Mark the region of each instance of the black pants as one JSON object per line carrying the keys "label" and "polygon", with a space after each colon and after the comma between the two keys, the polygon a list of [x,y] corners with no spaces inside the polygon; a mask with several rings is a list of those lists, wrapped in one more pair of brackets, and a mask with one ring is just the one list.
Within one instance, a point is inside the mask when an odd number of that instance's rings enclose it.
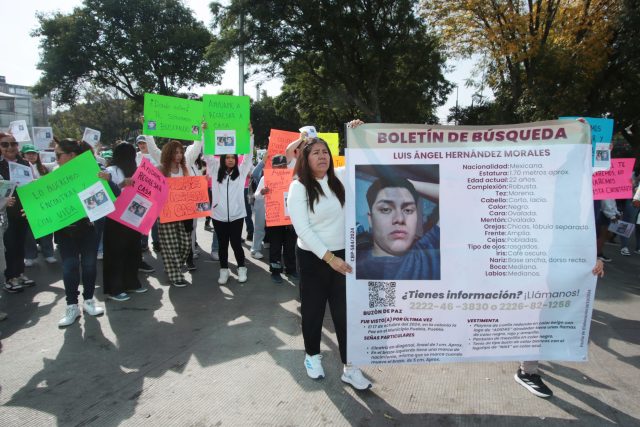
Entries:
{"label": "black pants", "polygon": [[[296,254],[298,261],[300,277],[300,292],[302,323],[302,330],[306,354],[313,356],[320,353],[320,343],[325,309],[328,302],[338,341],[339,350],[342,363],[347,364],[346,346],[347,342],[346,329],[346,280],[345,276],[335,271],[326,263],[311,252],[296,247]],[[344,259],[345,251],[333,251],[336,256]]]}
{"label": "black pants", "polygon": [[230,222],[224,222],[213,219],[213,223],[215,232],[219,245],[219,259],[221,268],[228,268],[228,247],[230,243],[237,262],[238,267],[245,267],[245,261],[244,252],[242,246],[242,240],[241,236],[244,222],[244,217]]}
{"label": "black pants", "polygon": [[104,294],[113,295],[117,295],[125,291],[138,289],[142,287],[138,277],[138,270],[141,258],[140,233],[119,223],[107,217],[104,228],[103,239],[104,256],[103,263],[103,290]]}
{"label": "black pants", "polygon": [[296,261],[295,252],[297,236],[293,226],[275,226],[266,228],[266,233],[270,236],[269,259],[271,273],[281,273],[283,270],[281,261],[284,257],[284,266],[287,274],[296,272]]}
{"label": "black pants", "polygon": [[28,224],[26,219],[21,217],[10,217],[8,227],[4,234],[4,238],[6,265],[5,276],[7,280],[15,278],[24,273],[25,243]]}

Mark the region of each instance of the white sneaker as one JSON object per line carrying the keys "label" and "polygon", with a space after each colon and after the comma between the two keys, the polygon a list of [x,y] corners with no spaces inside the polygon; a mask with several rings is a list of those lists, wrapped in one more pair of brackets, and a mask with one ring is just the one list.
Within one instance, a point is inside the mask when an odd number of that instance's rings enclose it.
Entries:
{"label": "white sneaker", "polygon": [[239,267],[238,270],[238,282],[243,283],[247,281],[247,268],[245,267]]}
{"label": "white sneaker", "polygon": [[212,250],[211,255],[212,260],[217,261],[219,260],[219,255],[217,251],[213,251]]}
{"label": "white sneaker", "polygon": [[264,256],[261,252],[257,251],[251,251],[251,256],[255,259],[262,259]]}
{"label": "white sneaker", "polygon": [[223,269],[220,269],[220,275],[218,281],[219,284],[226,284],[228,280],[229,276],[229,269],[227,268]]}
{"label": "white sneaker", "polygon": [[631,254],[630,249],[629,251],[628,247],[622,247],[620,251],[621,255],[626,256],[630,256]]}
{"label": "white sneaker", "polygon": [[103,260],[104,257],[103,252],[98,252],[97,255],[97,260]]}
{"label": "white sneaker", "polygon": [[305,354],[305,358],[304,363],[308,376],[313,379],[321,379],[325,377],[324,371],[321,362],[322,356],[323,355],[319,354],[312,356],[307,355],[309,354]]}
{"label": "white sneaker", "polygon": [[46,257],[45,260],[47,263],[52,264],[57,262],[57,259],[53,256],[49,256],[51,257]]}
{"label": "white sneaker", "polygon": [[24,263],[25,267],[32,267],[34,265],[35,261],[34,259],[24,259]]}
{"label": "white sneaker", "polygon": [[341,379],[344,382],[349,384],[353,387],[358,390],[365,390],[371,388],[372,386],[371,382],[365,378],[360,369],[356,367],[345,365]]}
{"label": "white sneaker", "polygon": [[94,299],[88,299],[90,300],[85,300],[83,304],[83,311],[93,316],[98,316],[104,314],[104,309],[101,307],[96,305]]}
{"label": "white sneaker", "polygon": [[71,304],[67,306],[65,315],[58,323],[59,327],[65,327],[70,325],[74,323],[79,316],[80,318],[80,311],[77,304]]}

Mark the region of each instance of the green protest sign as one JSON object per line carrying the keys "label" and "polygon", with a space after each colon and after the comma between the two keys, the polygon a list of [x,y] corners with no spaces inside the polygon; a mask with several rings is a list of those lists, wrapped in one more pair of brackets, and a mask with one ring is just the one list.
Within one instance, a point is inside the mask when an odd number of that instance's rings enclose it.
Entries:
{"label": "green protest sign", "polygon": [[175,97],[164,96],[154,94],[144,93],[144,117],[143,134],[148,135],[187,140],[198,140],[201,138],[202,106],[202,102]]}
{"label": "green protest sign", "polygon": [[99,167],[91,152],[87,151],[50,173],[26,185],[18,187],[17,191],[21,201],[33,234],[36,239],[61,229],[87,216],[86,212],[80,199],[77,194],[86,189],[97,182],[102,181],[111,199],[115,199],[106,181],[98,178]]}
{"label": "green protest sign", "polygon": [[205,142],[204,153],[217,155],[228,154],[249,154],[250,142],[250,133],[249,129],[250,117],[249,96],[203,95],[203,107],[204,119],[208,126],[205,132]]}

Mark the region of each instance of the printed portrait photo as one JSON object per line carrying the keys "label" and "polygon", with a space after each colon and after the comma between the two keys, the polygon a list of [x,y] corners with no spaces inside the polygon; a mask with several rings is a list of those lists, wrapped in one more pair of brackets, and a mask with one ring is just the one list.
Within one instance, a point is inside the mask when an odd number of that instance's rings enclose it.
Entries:
{"label": "printed portrait photo", "polygon": [[198,135],[199,133],[199,126],[192,126],[192,134],[194,135]]}
{"label": "printed portrait photo", "polygon": [[439,165],[357,165],[356,173],[356,279],[377,280],[440,280],[441,264],[440,251],[439,204]]}
{"label": "printed portrait photo", "polygon": [[148,121],[147,128],[148,126],[148,130],[156,130],[156,121]]}
{"label": "printed portrait photo", "polygon": [[94,195],[95,201],[97,206],[99,206],[106,202],[109,199],[104,191],[100,191]]}
{"label": "printed portrait photo", "polygon": [[87,210],[92,210],[96,208],[98,206],[96,202],[95,196],[90,196],[92,197],[89,197],[83,201]]}

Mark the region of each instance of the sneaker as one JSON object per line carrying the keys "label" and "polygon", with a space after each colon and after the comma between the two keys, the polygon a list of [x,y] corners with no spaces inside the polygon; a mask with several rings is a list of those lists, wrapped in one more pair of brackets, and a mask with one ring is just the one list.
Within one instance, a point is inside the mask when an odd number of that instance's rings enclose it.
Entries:
{"label": "sneaker", "polygon": [[107,295],[107,298],[112,300],[121,302],[129,300],[131,298],[124,292],[121,293],[116,295]]}
{"label": "sneaker", "polygon": [[251,251],[251,256],[255,259],[262,259],[264,256],[261,252],[257,251]]}
{"label": "sneaker", "polygon": [[0,321],[4,320],[8,317],[7,313],[3,312],[0,312]]}
{"label": "sneaker", "polygon": [[34,265],[35,261],[34,259],[24,259],[24,266],[27,267],[32,267]]}
{"label": "sneaker", "polygon": [[622,247],[620,251],[621,255],[626,256],[630,256],[631,254],[630,250],[626,247]]}
{"label": "sneaker", "polygon": [[353,387],[358,390],[365,390],[371,388],[372,386],[371,382],[365,378],[360,369],[356,367],[345,365],[341,379],[344,382],[349,384]]}
{"label": "sneaker", "polygon": [[197,269],[193,261],[187,261],[186,263],[186,267],[188,271],[193,271]]}
{"label": "sneaker", "polygon": [[545,385],[541,378],[539,374],[528,374],[524,373],[520,368],[514,376],[515,381],[520,384],[533,394],[539,397],[547,398],[552,396],[553,392]]}
{"label": "sneaker", "polygon": [[83,311],[93,316],[98,316],[104,314],[104,310],[102,307],[95,305],[95,301],[92,297],[92,299],[85,300],[83,303]]}
{"label": "sneaker", "polygon": [[145,261],[141,261],[138,270],[145,273],[151,273],[155,272],[155,269],[147,263]]}
{"label": "sneaker", "polygon": [[97,260],[103,260],[104,256],[105,255],[101,252],[98,252],[97,255]]}
{"label": "sneaker", "polygon": [[323,379],[325,376],[323,368],[321,362],[322,356],[323,355],[319,354],[312,356],[307,355],[309,354],[305,354],[305,358],[304,363],[308,376],[313,379]]}
{"label": "sneaker", "polygon": [[635,254],[640,254],[640,249],[637,249],[635,250],[634,251]]}
{"label": "sneaker", "polygon": [[296,272],[289,272],[291,273],[286,273],[289,279],[299,279],[299,274]]}
{"label": "sneaker", "polygon": [[19,280],[20,284],[24,287],[31,287],[36,285],[35,281],[27,277],[26,275],[22,274],[17,278]]}
{"label": "sneaker", "polygon": [[50,256],[45,258],[45,261],[50,264],[53,264],[57,262],[57,260],[54,256]]}
{"label": "sneaker", "polygon": [[273,282],[277,284],[280,284],[284,281],[279,273],[272,273],[271,276],[272,283]]}
{"label": "sneaker", "polygon": [[75,322],[77,318],[79,318],[81,314],[77,304],[71,304],[67,306],[65,316],[59,321],[58,326],[63,327],[69,326]]}
{"label": "sneaker", "polygon": [[603,254],[599,254],[598,253],[597,258],[604,262],[611,262],[612,260],[611,258],[607,257]]}
{"label": "sneaker", "polygon": [[219,255],[217,251],[213,251],[212,250],[211,255],[212,260],[217,261],[219,261]]}
{"label": "sneaker", "polygon": [[133,290],[129,290],[126,292],[131,292],[140,294],[148,291],[148,287],[142,286],[141,287]]}
{"label": "sneaker", "polygon": [[238,270],[238,282],[243,283],[247,281],[247,268],[245,267],[239,267]]}
{"label": "sneaker", "polygon": [[253,241],[253,233],[249,233],[249,235],[248,233],[245,239],[245,241]]}
{"label": "sneaker", "polygon": [[184,279],[180,279],[180,280],[173,282],[172,283],[173,286],[178,288],[182,288],[188,286],[189,284],[189,282]]}
{"label": "sneaker", "polygon": [[6,292],[13,293],[17,293],[23,291],[24,288],[17,278],[13,278],[8,281],[8,282],[4,284],[4,287],[3,287]]}
{"label": "sneaker", "polygon": [[229,269],[227,268],[221,268],[220,271],[220,275],[218,281],[219,284],[226,284],[228,280],[229,276]]}

